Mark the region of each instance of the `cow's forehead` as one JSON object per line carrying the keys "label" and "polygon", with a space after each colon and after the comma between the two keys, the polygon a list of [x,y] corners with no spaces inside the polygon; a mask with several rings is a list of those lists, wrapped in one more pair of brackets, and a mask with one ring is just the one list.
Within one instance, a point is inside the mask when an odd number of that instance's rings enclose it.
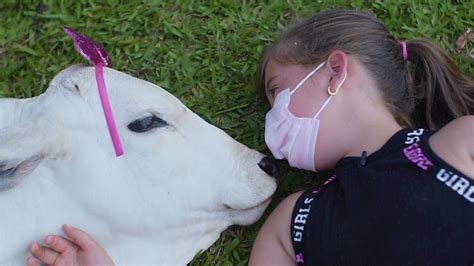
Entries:
{"label": "cow's forehead", "polygon": [[[107,91],[112,105],[120,105],[120,108],[127,108],[126,112],[135,111],[146,110],[150,108],[159,109],[164,112],[165,110],[171,111],[178,108],[181,109],[187,109],[177,98],[165,90],[158,86],[149,82],[134,77],[128,74],[109,68],[104,68],[104,75]],[[50,86],[58,89],[78,92],[77,96],[82,96],[87,101],[96,101],[98,96],[95,74],[95,69],[93,66],[79,65],[74,65],[62,71],[51,81]]]}
{"label": "cow's forehead", "polygon": [[147,81],[139,79],[127,74],[110,68],[106,68],[104,73],[106,81],[111,86],[108,86],[110,92],[111,100],[115,100],[122,104],[131,105],[131,111],[149,110],[151,108],[162,113],[172,113],[182,109],[188,109],[176,97],[157,85]]}

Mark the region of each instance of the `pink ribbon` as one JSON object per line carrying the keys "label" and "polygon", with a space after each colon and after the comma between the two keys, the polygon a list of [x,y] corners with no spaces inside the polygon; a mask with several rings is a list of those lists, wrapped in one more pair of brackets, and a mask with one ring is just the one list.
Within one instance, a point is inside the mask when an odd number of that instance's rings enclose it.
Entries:
{"label": "pink ribbon", "polygon": [[62,29],[71,37],[74,42],[76,50],[91,63],[95,65],[95,71],[97,84],[101,103],[104,113],[107,125],[117,157],[123,155],[123,150],[109,101],[105,83],[103,73],[103,66],[112,66],[111,61],[104,48],[90,39],[76,32],[69,28],[65,27]]}
{"label": "pink ribbon", "polygon": [[117,157],[123,155],[123,149],[120,140],[111,108],[109,101],[104,79],[103,72],[103,64],[104,63],[100,62],[96,64],[95,69],[97,85],[98,85],[99,94],[105,117],[106,121],[115,151]]}

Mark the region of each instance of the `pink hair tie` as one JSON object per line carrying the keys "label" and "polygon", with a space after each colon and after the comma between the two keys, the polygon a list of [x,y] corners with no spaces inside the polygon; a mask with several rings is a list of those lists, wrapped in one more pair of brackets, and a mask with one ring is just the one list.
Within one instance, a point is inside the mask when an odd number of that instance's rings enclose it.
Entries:
{"label": "pink hair tie", "polygon": [[400,43],[402,50],[402,54],[404,62],[405,61],[407,61],[408,57],[408,55],[407,46],[405,41],[401,41]]}

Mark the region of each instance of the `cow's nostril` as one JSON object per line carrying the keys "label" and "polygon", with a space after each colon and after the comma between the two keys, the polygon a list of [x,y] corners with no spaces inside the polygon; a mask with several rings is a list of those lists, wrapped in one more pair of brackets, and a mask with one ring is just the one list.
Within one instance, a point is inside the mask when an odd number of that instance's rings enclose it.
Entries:
{"label": "cow's nostril", "polygon": [[258,164],[259,167],[265,172],[269,175],[273,177],[277,177],[278,171],[276,166],[274,162],[270,158],[266,157],[264,157]]}

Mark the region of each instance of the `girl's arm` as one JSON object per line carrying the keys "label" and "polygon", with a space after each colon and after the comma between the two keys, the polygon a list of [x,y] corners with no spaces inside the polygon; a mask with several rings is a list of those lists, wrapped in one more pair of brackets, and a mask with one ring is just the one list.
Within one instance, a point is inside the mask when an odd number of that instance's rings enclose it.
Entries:
{"label": "girl's arm", "polygon": [[291,228],[291,215],[296,202],[302,192],[298,192],[291,195],[284,199],[273,211],[267,219],[260,230],[254,243],[249,261],[249,266],[258,265],[296,265],[291,237],[290,226]]}
{"label": "girl's arm", "polygon": [[449,123],[442,128],[431,137],[429,143],[434,152],[440,157],[458,170],[467,175],[468,178],[474,179],[474,115],[459,117]]}

